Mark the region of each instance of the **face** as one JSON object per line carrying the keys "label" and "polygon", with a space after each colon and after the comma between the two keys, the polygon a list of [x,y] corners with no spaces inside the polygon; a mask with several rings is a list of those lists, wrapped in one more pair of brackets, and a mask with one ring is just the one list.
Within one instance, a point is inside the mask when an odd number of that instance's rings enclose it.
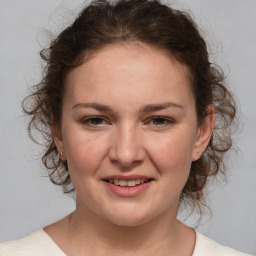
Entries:
{"label": "face", "polygon": [[115,45],[99,50],[95,55],[80,66],[71,71],[68,76],[64,98],[61,131],[54,131],[55,141],[59,152],[64,151],[62,159],[67,161],[72,182],[77,192],[78,206],[91,211],[95,215],[115,224],[127,226],[138,225],[168,213],[176,218],[180,194],[188,178],[191,162],[198,159],[208,142],[211,130],[198,127],[195,108],[195,102],[190,84],[188,68],[170,57],[162,51],[153,49],[148,46],[128,46]]}

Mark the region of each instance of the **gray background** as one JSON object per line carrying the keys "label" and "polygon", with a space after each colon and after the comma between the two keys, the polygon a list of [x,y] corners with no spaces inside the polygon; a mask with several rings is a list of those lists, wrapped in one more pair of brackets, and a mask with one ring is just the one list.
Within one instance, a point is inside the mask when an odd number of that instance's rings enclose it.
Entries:
{"label": "gray background", "polygon": [[[27,93],[27,88],[39,81],[40,76],[41,64],[38,53],[42,46],[46,44],[49,37],[43,28],[51,30],[54,34],[58,32],[73,20],[74,16],[79,10],[82,0],[29,0],[0,0],[0,6],[0,110],[1,115],[0,130],[0,159],[1,163],[0,176],[0,242],[21,237],[70,213],[75,207],[74,200],[64,195],[50,183],[40,162],[40,148],[31,142],[26,133],[26,119],[22,118],[21,102]],[[203,30],[211,46],[212,58],[223,67],[228,75],[228,80],[239,100],[241,107],[241,120],[242,128],[234,138],[240,150],[237,155],[230,158],[228,185],[218,184],[210,189],[208,199],[211,210],[212,216],[208,213],[203,219],[199,231],[225,245],[256,255],[256,194],[255,149],[256,137],[255,133],[256,121],[255,95],[256,91],[256,0],[226,0],[220,1],[206,0],[172,1],[174,7],[180,8],[191,11]],[[191,225],[196,225],[197,215],[192,215],[186,222]]]}

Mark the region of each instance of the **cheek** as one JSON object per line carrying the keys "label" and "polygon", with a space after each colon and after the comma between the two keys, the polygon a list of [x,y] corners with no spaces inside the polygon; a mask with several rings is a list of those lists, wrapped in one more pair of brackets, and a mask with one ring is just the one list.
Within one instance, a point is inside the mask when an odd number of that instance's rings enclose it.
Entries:
{"label": "cheek", "polygon": [[192,147],[191,138],[188,136],[177,136],[177,133],[176,136],[166,136],[165,138],[159,139],[150,145],[149,154],[151,157],[151,162],[155,167],[158,173],[158,178],[159,182],[156,188],[155,194],[157,198],[157,201],[161,202],[163,197],[164,199],[165,197],[164,206],[159,207],[159,209],[168,205],[174,205],[178,204],[182,190],[186,184],[190,171],[192,159],[191,160],[192,151]]}
{"label": "cheek", "polygon": [[179,136],[167,136],[165,138],[161,138],[155,141],[153,141],[149,147],[149,153],[153,161],[158,168],[158,171],[163,175],[170,175],[171,174],[179,176],[187,176],[189,173],[192,160],[192,155],[193,143],[191,139],[192,137],[188,133],[184,133]]}
{"label": "cheek", "polygon": [[66,136],[65,147],[69,169],[70,175],[81,175],[81,174],[85,175],[96,171],[99,167],[105,154],[106,146],[103,140],[98,140],[94,138],[88,138],[88,136],[84,136],[78,133],[73,133],[72,135]]}

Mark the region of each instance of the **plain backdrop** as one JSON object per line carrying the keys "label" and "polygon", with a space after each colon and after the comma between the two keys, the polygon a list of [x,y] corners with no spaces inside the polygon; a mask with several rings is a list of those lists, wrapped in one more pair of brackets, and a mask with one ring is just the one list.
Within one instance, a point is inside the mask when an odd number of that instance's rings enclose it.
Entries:
{"label": "plain backdrop", "polygon": [[[39,81],[42,64],[38,54],[41,48],[47,44],[49,36],[45,30],[49,30],[54,34],[59,32],[72,21],[78,12],[83,1],[79,0],[0,0],[0,114],[1,118],[0,127],[0,242],[21,237],[65,216],[75,209],[75,204],[73,199],[62,194],[61,190],[51,184],[40,162],[40,147],[31,142],[26,133],[26,119],[22,117],[21,102],[28,92],[28,88]],[[202,221],[199,231],[223,244],[248,253],[256,254],[256,157],[255,145],[256,141],[256,108],[255,104],[256,84],[256,0],[224,0],[220,1],[208,0],[181,0],[171,2],[174,7],[190,11],[198,23],[209,42],[212,59],[222,66],[227,75],[229,83],[238,98],[240,106],[241,124],[239,132],[234,138],[236,143],[240,150],[237,155],[233,155],[230,160],[228,181],[226,185],[216,183],[209,191],[208,202],[211,209],[211,216],[208,212]],[[195,227],[198,216],[192,215],[186,222]]]}

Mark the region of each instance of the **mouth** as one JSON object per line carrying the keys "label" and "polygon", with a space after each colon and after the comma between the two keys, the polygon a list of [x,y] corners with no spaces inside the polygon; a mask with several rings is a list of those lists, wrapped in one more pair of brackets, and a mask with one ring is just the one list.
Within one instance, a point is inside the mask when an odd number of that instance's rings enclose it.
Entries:
{"label": "mouth", "polygon": [[154,179],[137,178],[139,179],[124,180],[126,179],[103,179],[104,181],[117,186],[124,187],[135,187],[145,183],[147,183],[153,180]]}
{"label": "mouth", "polygon": [[138,174],[134,175],[128,175],[130,176],[122,175],[114,175],[105,177],[104,176],[102,180],[105,184],[108,189],[118,196],[125,197],[134,197],[139,195],[146,192],[143,192],[147,190],[153,185],[154,178],[142,175],[136,175]]}

